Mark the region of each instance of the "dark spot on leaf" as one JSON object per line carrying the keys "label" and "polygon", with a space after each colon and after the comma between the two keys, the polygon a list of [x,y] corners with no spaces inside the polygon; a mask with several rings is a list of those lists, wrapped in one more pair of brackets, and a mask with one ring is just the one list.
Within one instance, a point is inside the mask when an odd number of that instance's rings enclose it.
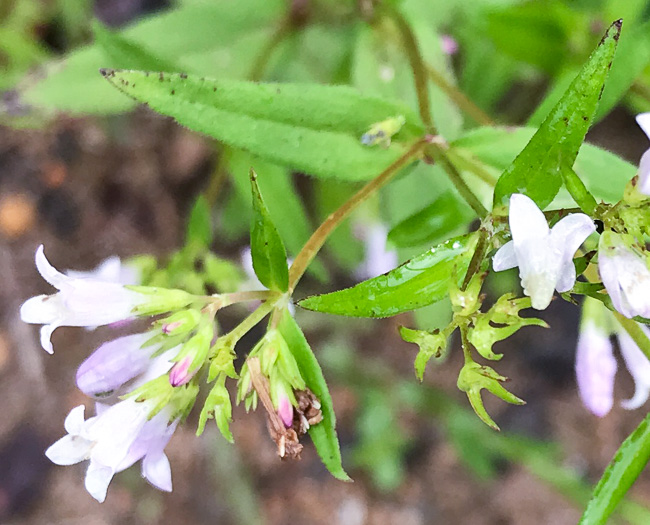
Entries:
{"label": "dark spot on leaf", "polygon": [[582,118],[584,121],[588,121],[588,119],[589,121],[588,116],[582,116]]}
{"label": "dark spot on leaf", "polygon": [[215,87],[213,87],[213,92],[216,92],[217,90],[217,88]]}
{"label": "dark spot on leaf", "polygon": [[187,78],[187,74],[185,73],[180,73],[180,78],[185,79]]}
{"label": "dark spot on leaf", "polygon": [[174,95],[175,94],[175,90],[171,90],[171,95]]}
{"label": "dark spot on leaf", "polygon": [[161,83],[164,79],[164,75],[161,71],[161,73],[159,73],[159,80]]}

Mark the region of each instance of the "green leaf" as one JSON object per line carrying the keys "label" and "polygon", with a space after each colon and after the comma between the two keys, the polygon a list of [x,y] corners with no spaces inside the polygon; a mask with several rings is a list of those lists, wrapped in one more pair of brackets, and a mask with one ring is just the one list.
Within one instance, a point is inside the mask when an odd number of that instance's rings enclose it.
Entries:
{"label": "green leaf", "polygon": [[450,235],[461,227],[465,227],[467,222],[475,216],[471,209],[452,192],[447,191],[434,200],[430,205],[410,216],[395,226],[388,234],[388,240],[399,247],[419,246]]}
{"label": "green leaf", "polygon": [[[236,213],[239,217],[243,217],[249,222],[252,215],[252,208],[249,195],[250,191],[249,172],[252,166],[258,174],[258,184],[263,195],[271,217],[286,246],[288,255],[295,257],[308,239],[312,232],[311,223],[301,199],[294,184],[291,172],[284,167],[273,164],[252,156],[240,150],[229,151],[228,162],[234,188],[241,199],[236,199],[242,202],[237,206]],[[309,271],[323,281],[327,273],[321,261],[315,260],[309,267]]]}
{"label": "green leaf", "polygon": [[364,281],[350,288],[322,295],[312,296],[297,303],[304,308],[325,313],[358,317],[386,317],[425,306],[440,300],[447,295],[453,274],[460,284],[468,266],[476,240],[476,235],[468,234],[447,241],[410,260],[386,274]]}
{"label": "green leaf", "polygon": [[117,32],[111,31],[103,26],[100,22],[94,21],[92,25],[93,34],[96,43],[112,63],[117,63],[121,64],[126,68],[171,71],[178,69],[178,66],[157,56],[142,46],[130,40]]}
{"label": "green leaf", "polygon": [[279,325],[279,329],[288,345],[298,365],[300,372],[308,387],[317,397],[320,401],[323,420],[319,423],[310,427],[309,434],[323,463],[335,478],[345,481],[351,480],[343,468],[339,443],[335,428],[336,420],[332,401],[327,384],[323,375],[322,370],[302,331],[289,312],[285,311]]}
{"label": "green leaf", "polygon": [[583,525],[599,525],[607,523],[608,518],[625,495],[644,468],[650,459],[650,416],[649,414],[622,444],[601,478],[594,491],[591,499],[579,523]]}
{"label": "green leaf", "polygon": [[597,108],[598,101],[613,58],[621,27],[621,21],[616,21],[608,30],[603,39],[570,87],[542,124],[531,140],[513,162],[500,177],[495,188],[494,199],[494,207],[506,205],[509,197],[513,193],[524,193],[536,202],[540,208],[546,207],[553,199],[562,185],[560,170],[562,165],[572,166]]}
{"label": "green leaf", "polygon": [[251,251],[254,271],[262,284],[268,288],[281,291],[288,291],[288,272],[286,251],[281,238],[271,219],[259,189],[255,172],[251,168],[250,175],[253,203],[253,217],[251,223]]}
{"label": "green leaf", "polygon": [[[626,184],[636,173],[637,167],[625,161],[613,153],[585,142],[580,149],[573,168],[583,181],[590,192],[597,199],[612,203],[618,202],[621,198]],[[451,144],[453,148],[463,155],[473,157],[491,169],[502,171],[514,160],[518,152],[522,150],[535,133],[536,129],[527,127],[515,128],[482,127],[472,130]]]}
{"label": "green leaf", "polygon": [[[345,86],[295,85],[264,84],[222,80],[212,80],[184,74],[168,74],[118,70],[102,70],[102,74],[118,89],[162,114],[173,117],[181,124],[273,162],[313,175],[351,180],[362,180],[374,177],[403,154],[409,146],[408,141],[421,134],[422,130],[417,118],[409,109],[400,104],[364,96]],[[361,144],[360,137],[372,124],[399,115],[405,116],[406,122],[389,148],[367,147]]]}
{"label": "green leaf", "polygon": [[213,235],[212,230],[210,206],[207,201],[203,196],[199,196],[195,202],[191,210],[187,228],[186,239],[186,244],[195,244],[207,248],[211,245]]}

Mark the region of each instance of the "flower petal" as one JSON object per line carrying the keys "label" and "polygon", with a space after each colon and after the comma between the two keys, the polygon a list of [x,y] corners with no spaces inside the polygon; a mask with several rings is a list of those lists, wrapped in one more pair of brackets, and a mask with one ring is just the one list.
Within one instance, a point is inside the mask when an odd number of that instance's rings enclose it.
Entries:
{"label": "flower petal", "polygon": [[[621,402],[621,406],[628,410],[636,409],[642,406],[647,400],[650,394],[650,362],[627,333],[621,332],[618,336],[621,352],[627,367],[635,382],[635,393],[632,398]],[[644,326],[642,328],[646,335],[650,335],[650,333]]]}
{"label": "flower petal", "polygon": [[636,119],[637,123],[641,128],[650,140],[650,112],[645,113],[637,114]]}
{"label": "flower petal", "polygon": [[152,485],[161,490],[168,492],[172,492],[172,486],[171,469],[169,461],[167,457],[164,453],[155,454],[155,455],[150,454],[146,455],[142,463],[142,476],[149,481]]}
{"label": "flower petal", "polygon": [[594,232],[596,228],[594,223],[590,217],[581,213],[569,215],[558,222],[551,230],[551,238],[553,243],[558,247],[562,249],[565,261],[572,259],[575,253],[583,242]]}
{"label": "flower petal", "polygon": [[545,237],[548,233],[549,229],[546,218],[534,201],[525,195],[521,194],[513,194],[510,199],[509,220],[510,228],[515,245],[530,239],[536,239]]}
{"label": "flower petal", "polygon": [[498,250],[493,257],[493,269],[498,272],[513,268],[517,266],[517,260],[514,248],[514,244],[513,241],[509,241]]}
{"label": "flower petal", "polygon": [[41,327],[40,334],[40,341],[42,346],[48,353],[52,354],[54,353],[53,346],[51,342],[51,336],[54,330],[59,327],[59,324],[46,324]]}
{"label": "flower petal", "polygon": [[575,284],[576,279],[576,275],[575,266],[572,259],[570,260],[561,267],[557,282],[555,288],[559,293],[563,293],[568,291],[572,289]]}
{"label": "flower petal", "polygon": [[79,436],[66,435],[54,443],[46,450],[45,455],[54,463],[58,465],[70,465],[78,463],[84,460],[88,459],[92,446],[91,442]]}
{"label": "flower petal", "polygon": [[639,165],[639,169],[638,173],[639,179],[637,188],[639,192],[645,195],[650,195],[650,149],[645,152],[641,158]]}
{"label": "flower petal", "polygon": [[587,322],[580,332],[577,347],[575,368],[578,387],[580,396],[585,406],[594,414],[599,417],[603,417],[612,409],[614,396],[614,380],[617,369],[617,364],[610,339],[603,331],[592,322]]}
{"label": "flower petal", "polygon": [[39,295],[26,300],[22,305],[20,309],[20,317],[23,322],[33,324],[48,324],[58,319],[61,304],[56,295]]}
{"label": "flower petal", "polygon": [[84,417],[85,407],[84,405],[79,405],[71,410],[66,418],[64,422],[64,427],[68,434],[75,435],[79,435],[83,427],[85,419]]}
{"label": "flower petal", "polygon": [[107,490],[114,473],[113,469],[95,462],[91,461],[86,473],[85,482],[85,488],[94,499],[101,503],[106,499]]}
{"label": "flower petal", "polygon": [[68,282],[69,278],[54,268],[47,259],[44,254],[44,248],[41,244],[37,249],[35,256],[36,267],[43,278],[50,284],[60,290],[64,284]]}

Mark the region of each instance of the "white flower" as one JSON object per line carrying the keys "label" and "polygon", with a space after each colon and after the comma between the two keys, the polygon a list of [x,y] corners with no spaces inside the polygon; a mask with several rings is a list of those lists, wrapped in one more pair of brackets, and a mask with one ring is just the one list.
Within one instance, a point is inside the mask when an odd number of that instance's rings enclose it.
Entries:
{"label": "white flower", "polygon": [[513,194],[510,199],[509,221],[512,239],[498,250],[493,259],[493,267],[495,271],[506,270],[518,266],[522,286],[525,294],[531,297],[532,307],[541,311],[549,305],[555,289],[561,293],[570,290],[574,285],[576,277],[573,257],[577,249],[595,229],[593,221],[586,214],[571,214],[559,221],[553,228],[549,229],[545,216],[533,201],[523,194]]}
{"label": "white flower", "polygon": [[90,460],[85,479],[86,488],[93,498],[100,502],[104,501],[109,484],[114,474],[127,468],[140,459],[143,459],[143,476],[161,490],[171,490],[171,474],[168,461],[163,451],[176,426],[177,421],[168,426],[169,416],[168,410],[163,410],[150,420],[147,419],[153,407],[153,402],[137,402],[132,399],[127,399],[109,407],[98,404],[98,415],[84,421],[84,405],[75,407],[66,418],[64,425],[68,434],[48,448],[45,455],[57,465],[71,465],[86,460]]}
{"label": "white flower", "polygon": [[[646,195],[650,195],[650,149],[648,149],[641,158],[639,166],[639,179],[638,188],[639,192]],[[646,135],[650,140],[650,113],[645,113],[637,115],[636,120],[639,125]]]}
{"label": "white flower", "polygon": [[362,225],[357,228],[358,235],[364,243],[364,259],[355,272],[356,277],[360,279],[370,279],[388,272],[398,266],[398,256],[396,251],[387,249],[387,238],[388,232],[385,226],[378,223],[370,225]]}
{"label": "white flower", "polygon": [[632,318],[636,316],[650,317],[650,272],[643,258],[636,254],[626,246],[622,238],[613,232],[603,232],[599,243],[598,260],[598,267],[601,278],[616,310],[628,318]]}
{"label": "white flower", "polygon": [[89,278],[78,278],[64,274],[56,270],[46,259],[42,245],[36,250],[36,266],[42,277],[50,284],[59,290],[57,294],[36,296],[29,299],[22,305],[20,313],[24,322],[44,325],[41,329],[41,343],[46,352],[53,353],[50,334],[60,326],[96,326],[109,324],[134,317],[133,310],[138,305],[147,301],[147,297],[127,289],[120,284]]}
{"label": "white flower", "polygon": [[617,369],[617,363],[614,357],[612,345],[608,333],[590,319],[581,327],[577,345],[575,368],[579,393],[584,405],[594,414],[599,417],[603,417],[612,409],[614,396],[614,380]]}
{"label": "white flower", "polygon": [[67,276],[77,279],[90,279],[126,285],[137,285],[141,283],[140,273],[136,268],[122,263],[119,257],[115,256],[111,256],[103,261],[95,268],[89,271],[83,271],[69,270],[65,272]]}

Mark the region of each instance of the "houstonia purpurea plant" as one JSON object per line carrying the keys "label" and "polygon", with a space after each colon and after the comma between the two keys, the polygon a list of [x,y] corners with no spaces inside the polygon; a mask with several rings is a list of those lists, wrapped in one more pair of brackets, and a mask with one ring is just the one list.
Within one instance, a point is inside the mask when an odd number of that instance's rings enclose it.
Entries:
{"label": "houstonia purpurea plant", "polygon": [[[456,380],[479,419],[494,430],[499,428],[484,406],[483,396],[491,394],[510,404],[521,405],[516,379],[507,390],[497,362],[504,357],[494,345],[528,326],[549,327],[538,315],[557,299],[583,308],[576,363],[578,389],[586,407],[600,418],[612,409],[615,368],[611,338],[614,334],[637,387],[633,397],[621,403],[627,410],[642,407],[650,395],[650,263],[646,246],[650,235],[650,148],[637,169],[609,152],[583,142],[590,126],[624,95],[639,70],[619,19],[610,25],[581,68],[568,68],[571,79],[560,79],[526,128],[500,127],[438,70],[433,47],[453,54],[459,44],[448,36],[438,41],[398,2],[369,2],[339,16],[357,15],[362,20],[351,86],[285,82],[258,83],[282,40],[300,32],[305,21],[290,9],[246,71],[211,75],[188,42],[187,60],[147,45],[137,28],[119,33],[95,26],[95,44],[70,59],[71,69],[101,55],[108,64],[91,80],[105,100],[79,102],[80,113],[107,104],[106,113],[124,110],[137,102],[219,142],[219,158],[213,182],[192,209],[185,246],[163,264],[146,255],[125,263],[113,258],[93,272],[58,272],[39,247],[35,256],[39,273],[57,292],[28,299],[20,309],[23,321],[41,325],[42,348],[53,353],[52,334],[58,326],[93,327],[118,324],[132,327],[131,334],[107,340],[80,365],[77,374],[78,389],[95,401],[95,415],[84,416],[84,406],[75,407],[65,420],[66,435],[47,449],[47,457],[61,466],[89,460],[85,481],[90,495],[103,502],[112,476],[140,460],[144,477],[159,489],[171,491],[171,468],[163,449],[196,405],[199,435],[212,418],[223,436],[231,442],[232,401],[265,411],[270,435],[281,458],[299,458],[307,432],[327,469],[338,479],[349,480],[342,463],[332,402],[321,367],[298,323],[300,309],[352,317],[383,318],[423,308],[445,299],[452,305],[449,321],[431,331],[417,324],[399,327],[402,339],[419,347],[414,363],[416,377],[422,382],[428,364],[451,353],[455,333],[464,359]],[[622,446],[595,491],[582,523],[604,523],[650,458],[650,435],[647,418]],[[298,286],[306,272],[324,282],[328,271],[317,256],[323,246],[363,213],[366,220],[357,233],[365,242],[366,258],[355,274],[360,282],[350,288],[307,296]],[[239,195],[248,192],[244,216],[250,219],[250,252],[247,270],[212,253],[212,216],[221,181],[230,172]],[[335,193],[343,182],[355,187],[313,232],[288,175],[293,171],[313,176],[322,194]],[[484,283],[490,272],[517,271],[522,286],[488,302]],[[57,106],[56,92],[40,87],[25,92],[28,103]],[[262,322],[266,332],[244,357],[237,342]],[[235,328],[223,331],[217,319],[226,307],[242,313]],[[274,1],[248,13],[252,26],[271,20]],[[200,25],[210,8],[189,3],[178,10]],[[376,205],[378,195],[400,210],[399,221]],[[160,33],[165,21],[143,22],[147,34]],[[637,116],[641,129],[650,137],[650,112]],[[480,126],[462,131],[462,113]],[[427,205],[414,207],[412,198],[431,194]],[[638,23],[629,34],[639,36],[646,25]]]}

